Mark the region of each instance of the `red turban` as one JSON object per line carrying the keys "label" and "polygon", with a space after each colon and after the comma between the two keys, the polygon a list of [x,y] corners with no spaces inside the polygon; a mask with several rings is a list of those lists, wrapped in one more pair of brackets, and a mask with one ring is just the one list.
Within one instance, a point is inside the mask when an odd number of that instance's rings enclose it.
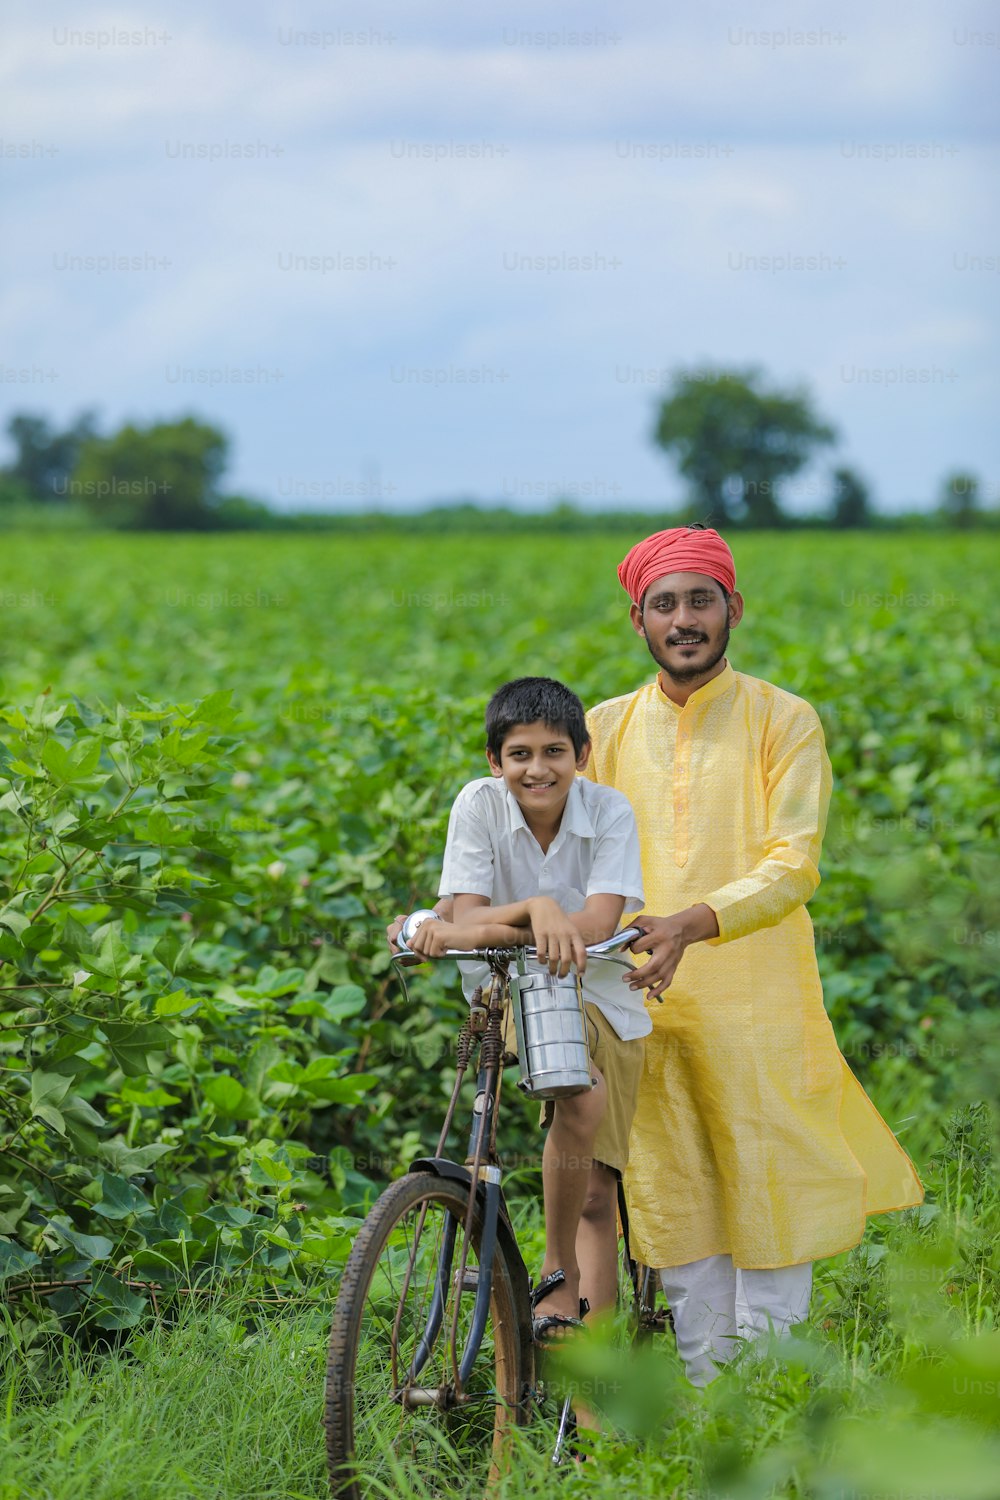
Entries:
{"label": "red turban", "polygon": [[695,572],[714,578],[729,594],[735,590],[735,565],[729,546],[715,530],[678,527],[656,533],[633,546],[617,569],[619,579],[634,603],[639,606],[648,587],[659,578],[678,572]]}

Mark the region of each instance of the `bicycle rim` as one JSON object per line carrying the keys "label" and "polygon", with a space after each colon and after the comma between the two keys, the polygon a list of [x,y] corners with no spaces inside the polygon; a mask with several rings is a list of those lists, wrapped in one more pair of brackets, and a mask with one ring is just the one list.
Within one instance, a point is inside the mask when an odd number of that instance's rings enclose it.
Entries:
{"label": "bicycle rim", "polygon": [[[378,1199],[357,1238],[343,1277],[331,1329],[326,1388],[326,1438],[331,1485],[337,1500],[382,1500],[410,1486],[419,1496],[482,1496],[502,1467],[510,1428],[523,1419],[524,1376],[511,1277],[500,1244],[494,1259],[489,1316],[481,1348],[462,1395],[468,1398],[446,1410],[434,1404],[415,1404],[442,1388],[454,1389],[455,1377],[451,1332],[457,1304],[456,1358],[460,1359],[471,1323],[481,1227],[477,1213],[462,1291],[456,1291],[468,1194],[463,1184],[419,1172],[395,1183]],[[440,1276],[439,1267],[449,1225],[457,1223],[455,1246],[437,1333],[428,1349],[427,1332]]]}

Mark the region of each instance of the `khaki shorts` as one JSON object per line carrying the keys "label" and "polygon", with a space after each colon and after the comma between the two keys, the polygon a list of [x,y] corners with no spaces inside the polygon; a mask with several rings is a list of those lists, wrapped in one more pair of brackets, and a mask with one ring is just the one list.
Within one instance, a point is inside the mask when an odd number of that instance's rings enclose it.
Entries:
{"label": "khaki shorts", "polygon": [[[591,1059],[604,1077],[607,1093],[607,1107],[595,1138],[594,1159],[621,1175],[628,1161],[629,1136],[636,1107],[644,1059],[645,1037],[627,1041],[620,1038],[602,1012],[592,1002],[585,1002],[588,1025],[588,1036]],[[510,1052],[516,1052],[516,1037],[512,1013],[508,1007],[503,1041]],[[543,1130],[551,1125],[557,1100],[542,1101],[539,1122]]]}

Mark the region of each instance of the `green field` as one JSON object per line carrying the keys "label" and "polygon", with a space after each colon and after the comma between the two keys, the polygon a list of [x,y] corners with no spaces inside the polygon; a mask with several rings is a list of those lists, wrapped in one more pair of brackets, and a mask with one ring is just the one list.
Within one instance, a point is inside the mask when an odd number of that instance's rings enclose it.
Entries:
{"label": "green field", "polygon": [[[630,626],[614,568],[634,536],[381,537],[6,535],[0,595],[0,1273],[5,1286],[6,1440],[0,1495],[322,1495],[318,1410],[323,1321],[365,1198],[432,1142],[448,1090],[447,1063],[460,1004],[440,971],[402,995],[386,964],[384,920],[432,896],[451,797],[481,766],[484,699],[511,675],[559,675],[591,703],[638,686],[653,666]],[[808,697],[822,715],[837,782],[818,893],[811,905],[828,1006],[843,1050],[920,1167],[930,1192],[924,1210],[873,1226],[864,1248],[822,1268],[808,1339],[700,1396],[677,1383],[672,1353],[659,1353],[656,1379],[622,1367],[621,1443],[607,1438],[597,1477],[570,1477],[567,1490],[599,1494],[995,1496],[1000,1454],[1000,1230],[990,1110],[997,1100],[996,956],[1000,946],[998,540],[988,535],[742,535],[734,548],[747,611],[729,650],[734,666]],[[536,1143],[526,1109],[508,1111],[527,1236],[538,1247]],[[145,1281],[169,1313],[172,1287],[292,1299],[199,1312],[192,1297],[179,1327],[156,1323]],[[157,1405],[164,1414],[141,1474],[125,1440]],[[527,1452],[511,1492],[545,1493],[546,1475]],[[216,1441],[238,1421],[245,1445]],[[665,1391],[652,1416],[644,1391]]]}

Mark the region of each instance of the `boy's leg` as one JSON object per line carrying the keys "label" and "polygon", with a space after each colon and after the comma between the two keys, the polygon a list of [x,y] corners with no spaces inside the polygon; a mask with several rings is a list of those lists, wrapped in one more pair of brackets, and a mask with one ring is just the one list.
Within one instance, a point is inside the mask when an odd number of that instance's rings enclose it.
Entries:
{"label": "boy's leg", "polygon": [[581,1294],[589,1300],[593,1314],[614,1308],[617,1299],[618,1263],[618,1181],[628,1162],[630,1132],[634,1116],[643,1067],[644,1040],[623,1041],[597,1007],[587,1003],[588,1033],[592,1060],[605,1078],[608,1105],[595,1141],[595,1160],[583,1209],[577,1241],[581,1278]]}
{"label": "boy's leg", "polygon": [[580,1269],[580,1295],[588,1299],[592,1315],[614,1308],[617,1298],[617,1261],[618,1251],[617,1190],[618,1178],[616,1172],[604,1164],[595,1161],[591,1171],[577,1234],[577,1259]]}
{"label": "boy's leg", "polygon": [[566,1272],[566,1282],[551,1292],[538,1307],[538,1316],[554,1314],[575,1317],[579,1316],[580,1270],[577,1255],[577,1235],[593,1167],[593,1145],[606,1105],[606,1088],[603,1077],[595,1066],[592,1073],[598,1080],[595,1087],[584,1093],[555,1101],[552,1122],[547,1132],[542,1163],[546,1242],[546,1252],[541,1273],[543,1277],[560,1268]]}
{"label": "boy's leg", "polygon": [[[595,1161],[592,1167],[577,1234],[577,1258],[580,1269],[580,1295],[590,1302],[590,1316],[597,1316],[609,1310],[614,1311],[617,1300],[618,1212],[617,1172],[600,1161]],[[599,1431],[601,1425],[597,1410],[577,1399],[574,1403],[574,1414],[580,1428],[593,1432]]]}

